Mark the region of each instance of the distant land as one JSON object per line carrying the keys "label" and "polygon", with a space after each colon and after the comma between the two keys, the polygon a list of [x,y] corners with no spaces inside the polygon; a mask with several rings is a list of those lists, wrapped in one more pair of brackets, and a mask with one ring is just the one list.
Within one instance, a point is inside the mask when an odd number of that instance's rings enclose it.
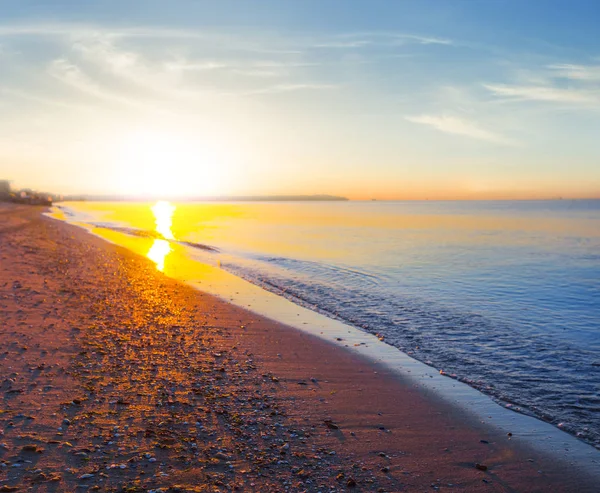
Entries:
{"label": "distant land", "polygon": [[157,200],[170,200],[180,202],[195,202],[200,201],[215,202],[254,201],[258,202],[265,201],[348,201],[349,199],[345,197],[322,194],[314,195],[275,195],[253,196],[228,196],[206,197],[179,197],[157,196],[142,196],[104,195],[74,195],[64,196],[63,201],[141,201],[145,202]]}

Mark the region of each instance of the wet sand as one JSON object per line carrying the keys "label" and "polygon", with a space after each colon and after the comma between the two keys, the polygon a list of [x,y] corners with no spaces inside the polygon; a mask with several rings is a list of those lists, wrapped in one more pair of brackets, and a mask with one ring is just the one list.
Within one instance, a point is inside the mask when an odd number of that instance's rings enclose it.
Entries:
{"label": "wet sand", "polygon": [[598,491],[598,485],[580,469],[534,452],[355,354],[190,288],[159,273],[151,261],[95,237],[78,228],[41,216],[42,208],[0,206],[0,457],[0,491],[378,491]]}

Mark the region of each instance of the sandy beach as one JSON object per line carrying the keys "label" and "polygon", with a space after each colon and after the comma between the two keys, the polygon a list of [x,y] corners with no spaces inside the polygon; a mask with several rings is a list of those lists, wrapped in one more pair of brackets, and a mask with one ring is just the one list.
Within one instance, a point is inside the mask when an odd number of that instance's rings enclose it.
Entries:
{"label": "sandy beach", "polygon": [[598,485],[585,471],[528,449],[402,379],[344,349],[225,302],[162,275],[151,261],[104,241],[76,227],[42,216],[43,208],[5,205],[0,208],[0,409],[0,491],[348,491],[383,492],[404,491],[577,492],[598,491]]}

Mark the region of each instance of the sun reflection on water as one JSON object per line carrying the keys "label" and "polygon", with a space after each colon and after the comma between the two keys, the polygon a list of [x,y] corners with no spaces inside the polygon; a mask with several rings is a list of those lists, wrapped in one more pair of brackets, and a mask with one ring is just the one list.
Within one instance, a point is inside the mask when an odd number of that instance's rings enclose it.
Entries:
{"label": "sun reflection on water", "polygon": [[164,271],[166,257],[172,250],[169,240],[175,240],[174,236],[171,230],[173,215],[176,207],[167,201],[159,201],[150,208],[155,218],[155,229],[163,238],[155,239],[146,256],[156,264],[158,270],[162,272]]}
{"label": "sun reflection on water", "polygon": [[163,239],[175,239],[171,230],[172,224],[172,218],[176,207],[167,201],[159,201],[151,207],[153,213],[155,218],[155,230],[165,238]]}

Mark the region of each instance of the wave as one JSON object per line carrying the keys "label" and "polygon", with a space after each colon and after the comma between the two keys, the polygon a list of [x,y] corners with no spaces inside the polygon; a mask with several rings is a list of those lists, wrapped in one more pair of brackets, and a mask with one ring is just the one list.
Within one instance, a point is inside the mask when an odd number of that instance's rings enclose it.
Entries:
{"label": "wave", "polygon": [[200,243],[188,241],[175,241],[176,243],[198,249],[211,252],[218,253],[221,251],[218,248],[208,245]]}
{"label": "wave", "polygon": [[96,228],[106,229],[133,236],[148,238],[159,239],[165,239],[164,236],[157,232],[152,230],[145,230],[127,227],[121,227],[108,223],[93,223],[93,222],[89,224]]}
{"label": "wave", "polygon": [[597,412],[598,403],[588,398],[600,387],[600,370],[595,352],[586,350],[528,327],[524,334],[521,327],[462,308],[444,305],[437,301],[412,295],[399,295],[397,290],[390,290],[374,276],[349,268],[281,257],[253,256],[254,261],[227,262],[222,266],[228,271],[268,291],[286,298],[294,303],[378,336],[382,340],[426,364],[487,394],[506,407],[551,423],[600,449],[600,416]]}
{"label": "wave", "polygon": [[159,239],[193,248],[215,253],[221,252],[218,248],[208,245],[200,243],[188,241],[176,240],[166,238],[161,234],[153,230],[147,230],[129,227],[116,226],[116,225],[109,223],[105,223],[91,222],[90,225],[96,228],[106,229],[133,236],[146,238]]}
{"label": "wave", "polygon": [[377,276],[359,269],[343,266],[327,264],[323,262],[304,260],[275,256],[249,255],[247,258],[268,264],[277,268],[283,269],[297,275],[305,274],[311,277],[317,276],[322,279],[327,279],[329,283],[334,284],[336,283],[353,284],[372,287],[380,285],[380,278]]}

